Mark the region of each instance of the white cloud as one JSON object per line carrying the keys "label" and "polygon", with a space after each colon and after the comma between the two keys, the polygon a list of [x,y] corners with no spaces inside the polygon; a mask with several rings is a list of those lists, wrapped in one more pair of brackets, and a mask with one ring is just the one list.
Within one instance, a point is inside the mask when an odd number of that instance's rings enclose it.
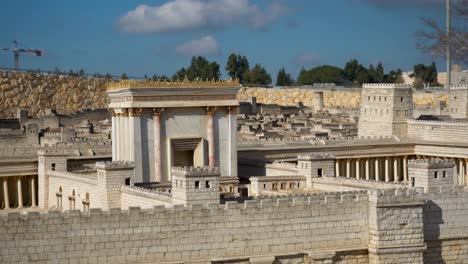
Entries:
{"label": "white cloud", "polygon": [[250,3],[250,0],[172,0],[159,6],[140,5],[120,18],[119,23],[122,30],[127,32],[142,33],[150,33],[173,32],[227,27],[236,24],[246,25],[255,30],[264,29],[271,23],[284,14],[288,13],[288,9],[277,2],[273,2],[263,10],[256,5]]}
{"label": "white cloud", "polygon": [[176,53],[180,55],[189,57],[194,56],[200,56],[215,55],[219,54],[219,45],[215,38],[210,35],[201,38],[184,43],[176,47]]}

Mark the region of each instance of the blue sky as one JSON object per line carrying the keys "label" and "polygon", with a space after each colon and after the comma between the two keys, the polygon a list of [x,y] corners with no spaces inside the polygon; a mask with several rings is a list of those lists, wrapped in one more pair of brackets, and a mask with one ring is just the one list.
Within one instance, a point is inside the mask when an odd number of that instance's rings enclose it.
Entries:
{"label": "blue sky", "polygon": [[[99,72],[119,75],[124,72],[132,76],[159,74],[171,74],[181,67],[189,64],[191,54],[200,54],[219,62],[225,78],[224,67],[230,52],[240,53],[248,57],[251,64],[260,63],[274,76],[282,66],[295,77],[303,65],[307,68],[324,64],[343,67],[346,61],[356,58],[365,65],[382,61],[386,71],[398,67],[409,71],[415,63],[430,63],[434,58],[416,49],[415,32],[422,27],[420,17],[431,17],[441,22],[445,19],[444,0],[219,0],[174,0],[170,1],[150,0],[101,1],[93,0],[68,1],[58,0],[5,0],[0,11],[0,22],[2,29],[0,36],[0,47],[11,47],[10,40],[17,40],[26,48],[42,48],[45,56],[39,58],[25,53],[20,59],[21,68],[48,70],[57,67],[64,70],[84,68],[89,73]],[[0,50],[0,67],[13,67],[13,55]],[[445,70],[443,61],[437,60],[439,70]]]}

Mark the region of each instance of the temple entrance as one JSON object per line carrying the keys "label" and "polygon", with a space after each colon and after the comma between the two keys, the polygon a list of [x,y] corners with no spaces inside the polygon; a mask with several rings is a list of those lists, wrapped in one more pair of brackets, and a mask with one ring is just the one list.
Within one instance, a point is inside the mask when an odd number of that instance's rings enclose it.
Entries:
{"label": "temple entrance", "polygon": [[178,167],[189,166],[193,166],[194,164],[194,150],[185,150],[183,151],[175,151],[174,154],[174,166]]}
{"label": "temple entrance", "polygon": [[174,139],[171,139],[171,166],[179,167],[188,166],[205,166],[207,163],[207,155],[204,140],[201,138],[178,138]]}

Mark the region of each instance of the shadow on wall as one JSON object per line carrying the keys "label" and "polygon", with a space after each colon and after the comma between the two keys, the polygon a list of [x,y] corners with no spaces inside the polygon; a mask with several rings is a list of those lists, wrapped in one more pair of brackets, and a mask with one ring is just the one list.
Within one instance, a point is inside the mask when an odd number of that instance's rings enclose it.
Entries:
{"label": "shadow on wall", "polygon": [[433,263],[441,264],[445,264],[442,255],[442,242],[440,239],[440,226],[444,223],[443,218],[443,212],[442,208],[432,201],[428,200],[423,208],[424,239],[427,245],[427,249],[423,257],[424,263],[428,264]]}

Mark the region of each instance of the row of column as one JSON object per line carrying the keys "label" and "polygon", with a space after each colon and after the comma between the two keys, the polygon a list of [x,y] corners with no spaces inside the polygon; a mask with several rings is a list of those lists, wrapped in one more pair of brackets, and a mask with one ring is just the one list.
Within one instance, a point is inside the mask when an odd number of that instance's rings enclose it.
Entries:
{"label": "row of column", "polygon": [[402,181],[407,182],[408,180],[407,168],[408,156],[397,156],[395,157],[385,157],[349,159],[337,159],[335,162],[335,175],[338,177],[342,177],[389,182],[398,182]]}
{"label": "row of column", "polygon": [[36,176],[24,176],[22,177],[4,177],[0,179],[1,185],[0,189],[1,191],[0,199],[1,203],[0,204],[2,209],[7,209],[29,207],[37,207],[37,195]]}
{"label": "row of column", "polygon": [[458,178],[457,176],[457,181],[459,185],[466,186],[468,183],[468,159],[455,159],[455,163],[456,163]]}

